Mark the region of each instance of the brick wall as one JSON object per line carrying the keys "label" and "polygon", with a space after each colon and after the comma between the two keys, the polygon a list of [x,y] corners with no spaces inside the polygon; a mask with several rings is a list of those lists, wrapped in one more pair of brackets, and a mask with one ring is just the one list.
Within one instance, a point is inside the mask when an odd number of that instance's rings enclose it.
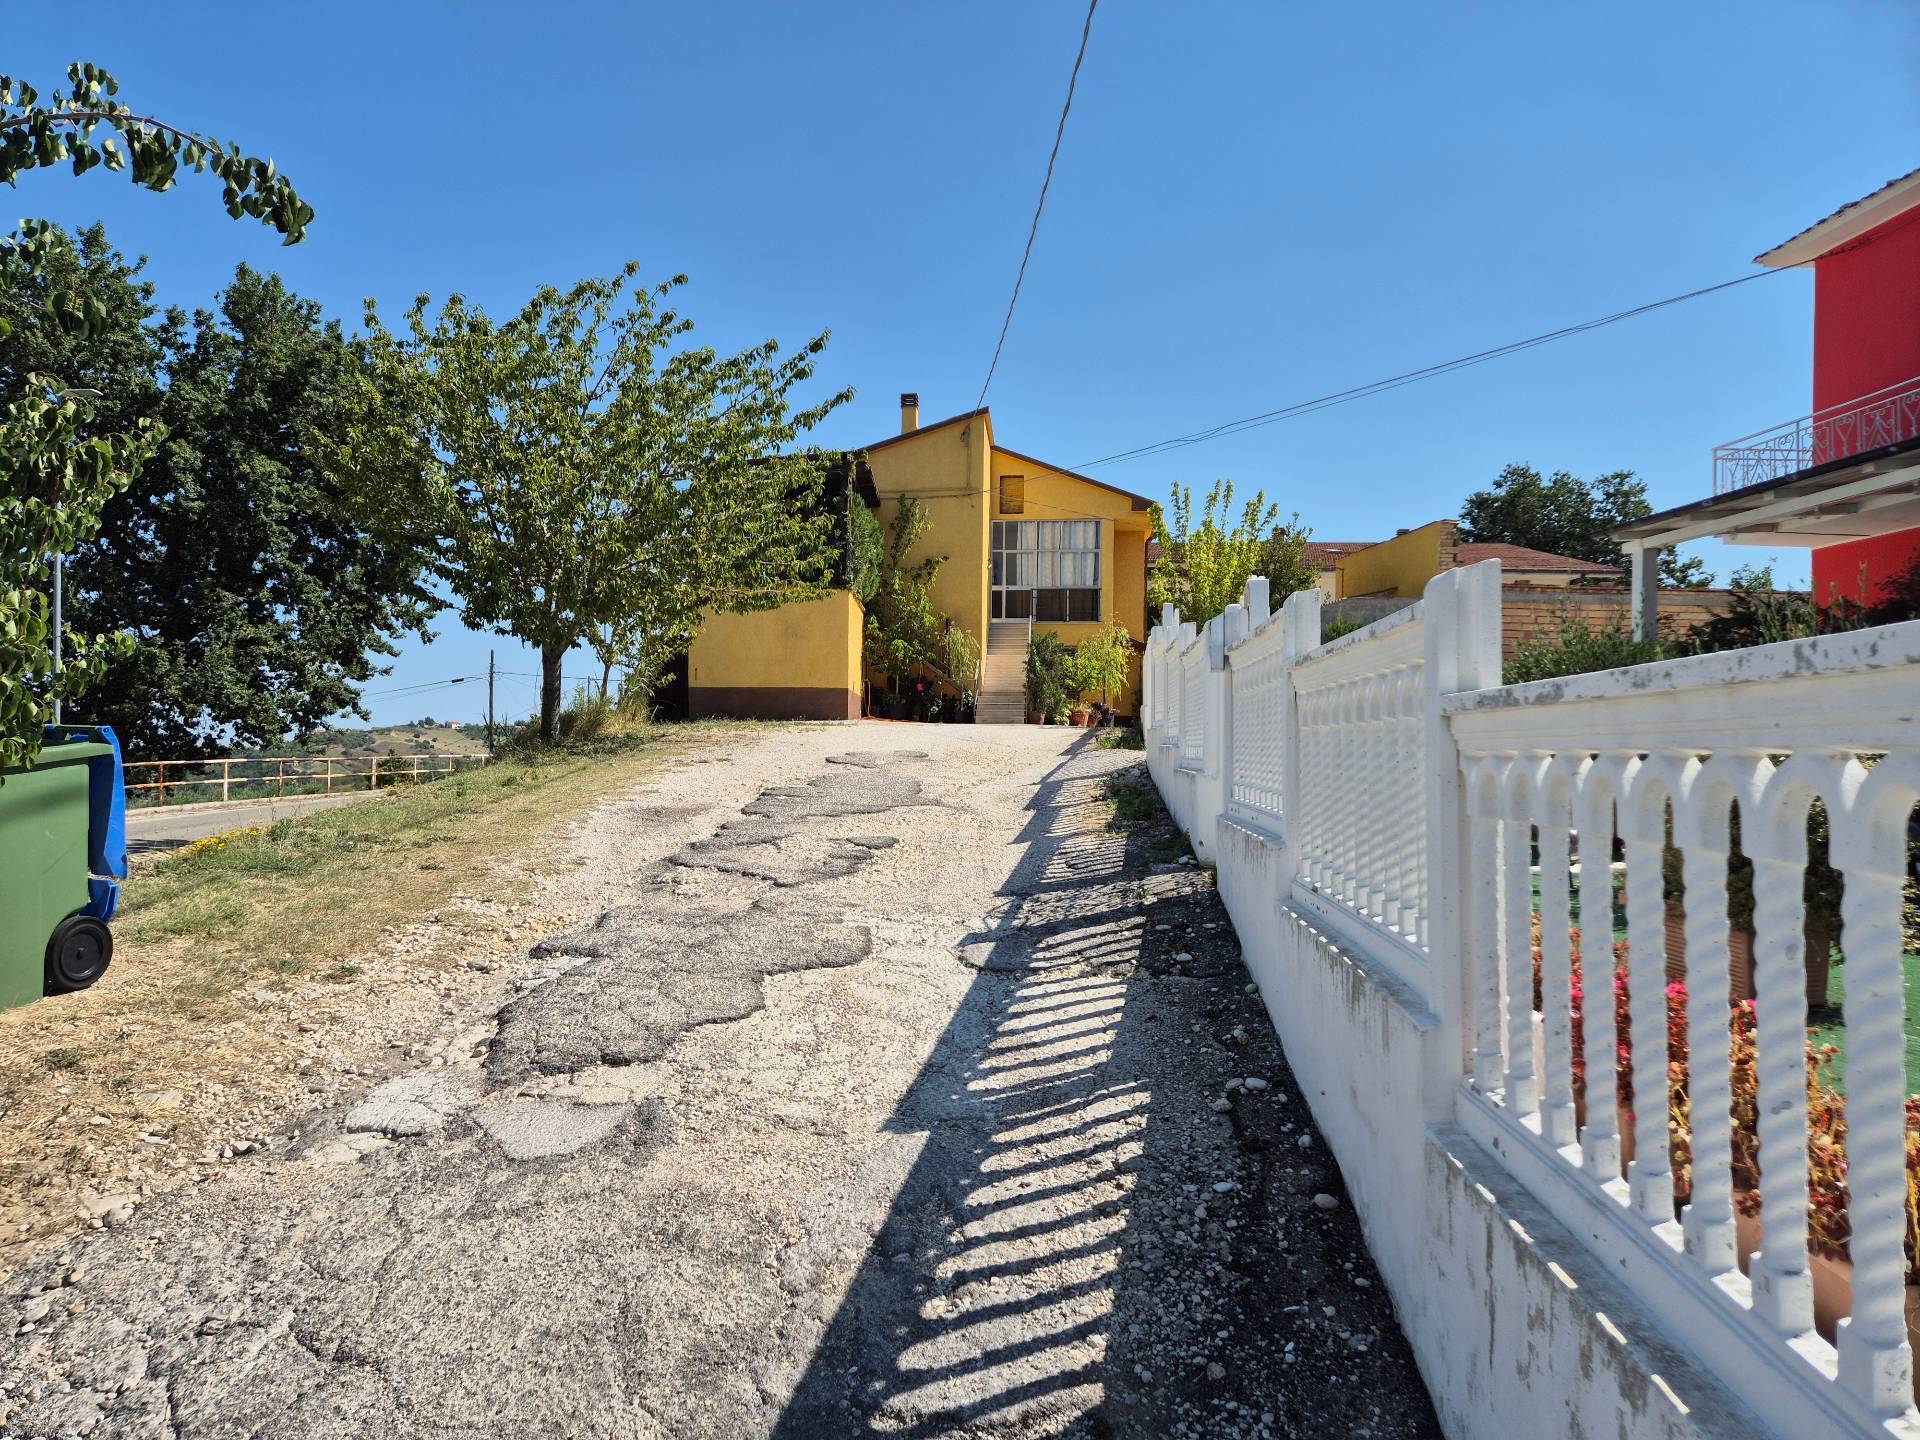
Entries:
{"label": "brick wall", "polygon": [[[1628,623],[1630,593],[1625,587],[1588,587],[1556,588],[1511,586],[1501,589],[1503,608],[1502,659],[1510,659],[1522,640],[1559,633],[1562,615],[1571,607],[1589,629]],[[1678,634],[1728,610],[1732,592],[1725,590],[1661,590],[1658,600],[1662,630]]]}

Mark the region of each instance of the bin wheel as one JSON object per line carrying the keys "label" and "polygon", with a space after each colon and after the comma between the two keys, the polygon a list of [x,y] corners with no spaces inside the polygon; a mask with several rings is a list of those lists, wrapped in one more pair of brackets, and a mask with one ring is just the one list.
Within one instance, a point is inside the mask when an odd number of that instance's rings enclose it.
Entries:
{"label": "bin wheel", "polygon": [[88,915],[73,915],[61,922],[49,940],[46,958],[46,988],[49,993],[72,992],[90,987],[106,972],[112,956],[113,942],[111,930],[101,921]]}

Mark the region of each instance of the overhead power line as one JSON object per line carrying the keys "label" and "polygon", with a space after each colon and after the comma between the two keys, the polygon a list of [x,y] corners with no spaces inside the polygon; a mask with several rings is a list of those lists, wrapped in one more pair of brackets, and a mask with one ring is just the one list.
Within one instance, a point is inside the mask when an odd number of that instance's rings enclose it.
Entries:
{"label": "overhead power line", "polygon": [[1077,468],[1082,470],[1143,457],[1237,433],[1370,396],[1620,322],[1783,272],[1769,269],[1624,310],[1601,317],[1383,379],[1181,435],[1081,463]]}
{"label": "overhead power line", "polygon": [[485,679],[485,676],[468,676],[441,680],[416,683],[382,690],[362,692],[362,698],[387,697],[428,691]]}
{"label": "overhead power line", "polygon": [[1078,51],[1071,72],[1066,96],[1014,287],[988,372],[975,408],[982,407],[997,366],[1019,296],[1052,179],[1080,71],[1087,49],[1091,25],[1098,0],[1090,0]]}

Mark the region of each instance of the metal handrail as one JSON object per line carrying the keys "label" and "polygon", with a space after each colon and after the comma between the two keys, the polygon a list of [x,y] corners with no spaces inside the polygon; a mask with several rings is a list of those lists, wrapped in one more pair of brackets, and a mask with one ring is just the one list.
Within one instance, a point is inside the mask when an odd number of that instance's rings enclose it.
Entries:
{"label": "metal handrail", "polygon": [[1721,495],[1786,476],[1812,466],[1920,436],[1920,375],[1853,399],[1750,434],[1713,448],[1714,494]]}

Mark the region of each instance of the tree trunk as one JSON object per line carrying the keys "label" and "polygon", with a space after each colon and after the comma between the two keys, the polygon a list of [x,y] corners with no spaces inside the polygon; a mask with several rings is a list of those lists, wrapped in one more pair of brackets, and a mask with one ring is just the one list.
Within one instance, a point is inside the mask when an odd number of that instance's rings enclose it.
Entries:
{"label": "tree trunk", "polygon": [[603,660],[603,675],[601,689],[601,699],[606,699],[609,693],[610,679],[613,663],[611,659]]}
{"label": "tree trunk", "polygon": [[557,744],[560,739],[560,720],[562,704],[562,663],[569,646],[548,644],[542,648],[541,737],[546,744]]}

